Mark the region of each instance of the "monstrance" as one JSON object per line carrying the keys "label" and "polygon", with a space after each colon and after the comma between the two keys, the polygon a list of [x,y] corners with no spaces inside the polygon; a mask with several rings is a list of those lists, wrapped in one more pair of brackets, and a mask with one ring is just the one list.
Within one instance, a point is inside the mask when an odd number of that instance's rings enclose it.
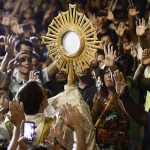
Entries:
{"label": "monstrance", "polygon": [[42,36],[42,43],[47,45],[48,50],[49,52],[49,56],[59,69],[67,73],[68,73],[68,84],[73,86],[75,78],[75,74],[83,72],[85,69],[89,68],[92,62],[93,60],[94,62],[96,52],[98,48],[102,50],[102,41],[97,41],[97,36],[96,31],[89,19],[83,14],[78,12],[75,10],[76,6],[77,5],[73,5],[69,4],[69,10],[65,12],[61,12],[58,16],[54,18],[48,28],[48,32],[47,32],[46,36]]}

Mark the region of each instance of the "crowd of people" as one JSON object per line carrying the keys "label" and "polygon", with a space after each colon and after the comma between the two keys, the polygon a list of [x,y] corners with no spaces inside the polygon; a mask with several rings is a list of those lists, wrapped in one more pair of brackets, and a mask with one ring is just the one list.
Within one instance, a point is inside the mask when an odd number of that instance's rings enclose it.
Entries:
{"label": "crowd of people", "polygon": [[[28,150],[26,149],[35,150],[73,150],[146,150],[150,149],[150,88],[150,52],[149,48],[150,44],[150,0],[82,0],[0,0],[0,150]],[[69,10],[69,4],[76,4],[76,10],[81,13],[85,14],[87,18],[91,21],[96,31],[98,39],[103,42],[103,49],[97,49],[95,59],[89,68],[80,73],[76,73],[76,80],[73,87],[67,84],[68,77],[66,73],[58,68],[51,59],[46,45],[42,44],[42,36],[46,35],[49,25],[52,21],[59,13]],[[24,127],[26,122],[34,122],[35,126],[33,137],[33,141],[29,141],[27,137],[24,137]]]}

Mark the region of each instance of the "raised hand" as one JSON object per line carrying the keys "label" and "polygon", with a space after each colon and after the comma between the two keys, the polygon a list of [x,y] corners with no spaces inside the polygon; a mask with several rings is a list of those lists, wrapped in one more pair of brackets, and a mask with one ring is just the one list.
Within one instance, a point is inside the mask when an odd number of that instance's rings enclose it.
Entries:
{"label": "raised hand", "polygon": [[115,19],[112,11],[108,10],[108,15],[106,17],[107,19],[113,21]]}
{"label": "raised hand", "polygon": [[5,38],[5,42],[4,40],[5,44],[5,51],[10,55],[8,56],[12,58],[14,53],[14,49],[15,39],[13,36],[9,35]]}
{"label": "raised hand", "polygon": [[129,9],[129,15],[131,16],[135,16],[140,13],[138,12],[140,11],[136,11],[136,7],[134,6],[130,6]]}
{"label": "raised hand", "polygon": [[21,102],[18,101],[20,100],[13,99],[13,100],[9,102],[9,108],[11,115],[6,114],[8,115],[6,115],[8,118],[15,126],[20,128],[20,127],[22,120],[25,120],[24,109],[23,103]]}
{"label": "raised hand", "polygon": [[12,22],[11,25],[11,30],[17,35],[22,35],[24,31],[23,30],[18,24],[17,22]]}
{"label": "raised hand", "polygon": [[17,66],[18,65],[17,60],[16,62],[13,58],[12,60],[10,60],[7,66],[7,73],[8,71],[10,76],[11,76],[14,70]]}
{"label": "raised hand", "polygon": [[121,37],[123,36],[125,30],[125,26],[123,22],[120,22],[120,23],[117,29],[115,29],[117,35]]}
{"label": "raised hand", "polygon": [[39,76],[37,75],[35,71],[30,71],[29,77],[29,81],[30,80],[38,81],[39,80]]}
{"label": "raised hand", "polygon": [[102,107],[104,103],[104,99],[101,98],[101,91],[100,93],[96,93],[94,96],[93,101],[93,108],[91,108],[97,111],[99,111],[101,107]]}
{"label": "raised hand", "polygon": [[104,51],[105,57],[104,64],[109,67],[113,67],[115,64],[115,60],[117,56],[116,55],[116,51],[113,50],[113,46],[109,45],[108,45],[106,50],[106,46],[104,46]]}
{"label": "raised hand", "polygon": [[137,58],[138,53],[136,48],[132,46],[131,47],[131,52],[130,52],[132,57],[135,58]]}
{"label": "raised hand", "polygon": [[30,7],[30,2],[22,1],[22,4],[20,8],[20,13],[24,12],[26,10]]}
{"label": "raised hand", "polygon": [[145,21],[145,19],[143,17],[142,20],[140,18],[138,23],[136,20],[136,34],[139,36],[143,36],[147,27]]}
{"label": "raised hand", "polygon": [[90,19],[93,25],[96,30],[96,31],[98,35],[102,30],[102,26],[101,21],[94,15],[96,14],[93,14],[90,12],[87,13],[89,19]]}
{"label": "raised hand", "polygon": [[143,49],[141,60],[142,65],[149,65],[150,63],[150,50],[146,49],[144,51]]}
{"label": "raised hand", "polygon": [[33,25],[29,25],[31,26],[31,28],[30,32],[33,34],[37,33],[36,32],[36,30],[34,26]]}
{"label": "raised hand", "polygon": [[51,128],[50,131],[52,138],[54,141],[55,142],[52,142],[48,140],[46,140],[46,144],[47,142],[53,149],[58,150],[62,150],[64,146],[65,149],[66,145],[66,130],[63,134],[60,128],[58,127],[54,127],[56,128]]}
{"label": "raised hand", "polygon": [[29,149],[32,145],[34,143],[30,142],[26,142],[28,141],[28,138],[24,137],[24,121],[25,123],[24,119],[21,123],[20,130],[20,138],[18,140],[18,146],[17,150],[24,150],[22,149],[26,150]]}
{"label": "raised hand", "polygon": [[129,43],[127,39],[123,39],[123,41],[122,42],[124,51],[129,51],[130,50],[132,45]]}
{"label": "raised hand", "polygon": [[34,36],[32,36],[31,38],[30,36],[30,41],[31,41],[34,47],[38,46],[38,38]]}
{"label": "raised hand", "polygon": [[73,105],[67,103],[63,105],[63,109],[65,113],[65,117],[62,117],[61,115],[60,119],[62,119],[67,126],[75,131],[79,128],[83,128],[83,122],[79,111],[76,106],[71,106]]}
{"label": "raised hand", "polygon": [[51,9],[48,9],[45,13],[43,19],[43,20],[47,20],[49,18],[51,11],[52,13]]}
{"label": "raised hand", "polygon": [[129,94],[129,90],[127,85],[125,81],[125,79],[122,72],[119,72],[119,70],[117,70],[115,71],[114,72],[113,76],[114,78],[116,91],[118,95],[124,96]]}
{"label": "raised hand", "polygon": [[3,17],[1,23],[2,25],[6,26],[6,27],[10,25],[11,18],[9,14],[3,13]]}

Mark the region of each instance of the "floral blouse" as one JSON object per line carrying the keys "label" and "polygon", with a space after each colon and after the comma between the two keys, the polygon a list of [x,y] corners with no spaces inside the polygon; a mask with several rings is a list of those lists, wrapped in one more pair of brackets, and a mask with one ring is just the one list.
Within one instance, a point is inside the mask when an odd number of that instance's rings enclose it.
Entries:
{"label": "floral blouse", "polygon": [[[96,136],[97,143],[100,149],[103,150],[128,150],[129,148],[129,141],[127,132],[129,129],[129,124],[128,117],[123,111],[120,107],[117,101],[118,100],[113,99],[110,103],[108,107],[104,113],[97,127]],[[107,103],[105,103],[102,108],[102,110],[105,108]],[[107,102],[110,100],[109,97]]]}

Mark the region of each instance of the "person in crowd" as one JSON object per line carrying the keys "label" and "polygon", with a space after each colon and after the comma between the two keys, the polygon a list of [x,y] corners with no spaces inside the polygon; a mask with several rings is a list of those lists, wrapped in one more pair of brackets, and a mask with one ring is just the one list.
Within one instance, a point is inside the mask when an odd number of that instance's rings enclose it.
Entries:
{"label": "person in crowd", "polygon": [[98,50],[98,54],[97,59],[100,70],[104,64],[105,56],[105,55],[103,50]]}
{"label": "person in crowd", "polygon": [[[13,64],[14,61],[12,59],[11,64],[11,66],[9,63],[9,66],[12,71],[12,73],[16,66],[18,70],[15,74],[12,75],[11,81],[9,85],[9,87],[11,90],[14,96],[15,96],[15,95],[17,91],[22,85],[24,83],[28,81],[29,79],[29,75],[30,71],[34,70],[33,69],[32,60],[32,56],[29,52],[25,51],[23,51],[19,53],[15,58],[15,63],[16,65]],[[43,85],[50,80],[51,76],[56,69],[57,71],[57,67],[53,64],[55,63],[50,64],[48,67],[47,67],[43,69],[42,68],[42,72],[40,76],[39,76],[41,80]],[[5,75],[5,73],[1,72],[1,77],[0,81],[2,81]],[[35,76],[37,75],[35,72]]]}
{"label": "person in crowd", "polygon": [[[133,80],[133,65],[134,61],[132,56],[128,54],[122,54],[124,55],[120,55],[116,60],[122,64],[124,66],[125,70],[126,78],[126,82],[130,90],[132,96],[134,100],[138,103],[144,108],[145,99],[144,98],[144,90],[137,82]],[[142,137],[144,133],[140,133],[140,129],[144,128],[142,127],[131,118],[129,118],[130,124],[130,128],[128,132],[130,141],[130,149],[133,149],[137,147],[140,142],[140,137]],[[139,91],[140,88],[140,93]]]}
{"label": "person in crowd", "polygon": [[[79,150],[81,149],[86,150],[86,146],[83,127],[83,122],[80,114],[76,106],[71,106],[73,105],[67,103],[63,105],[63,109],[65,113],[65,117],[60,116],[60,120],[61,119],[64,121],[66,125],[74,131],[74,148],[75,150]],[[65,149],[67,143],[65,142],[66,138],[66,134],[63,138],[60,139],[59,135],[61,132],[61,128],[57,127],[53,129],[50,129],[50,132],[53,137],[53,141],[55,141],[56,142],[52,142],[48,140],[46,140],[46,143],[50,145],[53,149],[57,150],[61,149]],[[41,145],[36,145],[31,147],[31,144],[29,144],[25,141],[27,141],[27,138],[24,137],[23,132],[23,126],[24,122],[23,120],[20,129],[20,136],[18,140],[18,146],[17,150],[21,150],[22,149],[27,150],[28,147],[31,150],[38,149],[42,150],[47,150],[47,148]],[[72,118],[76,119],[76,122],[72,120]]]}
{"label": "person in crowd", "polygon": [[119,100],[118,95],[115,91],[114,85],[112,77],[111,72],[115,67],[124,72],[125,72],[123,66],[119,63],[116,62],[112,67],[110,64],[113,63],[113,59],[115,59],[115,53],[112,48],[112,46],[110,50],[110,46],[108,44],[108,49],[104,48],[105,55],[105,59],[104,61],[105,65],[106,65],[104,69],[103,74],[101,77],[102,83],[103,81],[103,85],[101,88],[100,93],[98,93],[95,97],[93,101],[93,107],[91,112],[93,121],[94,125],[95,123],[96,131],[96,137],[97,143],[100,149],[120,149],[125,150],[129,148],[129,142],[128,135],[127,131],[129,130],[129,123],[128,116],[123,108],[123,107]]}
{"label": "person in crowd", "polygon": [[85,72],[79,73],[77,75],[77,80],[75,84],[78,88],[83,98],[88,105],[91,111],[93,104],[93,99],[95,94],[97,90],[96,85],[96,80],[93,78],[92,73],[92,67],[89,68],[84,71]]}
{"label": "person in crowd", "polygon": [[[25,83],[27,83],[29,79],[35,80],[39,78],[41,82],[39,83],[49,89],[51,94],[52,98],[48,100],[48,107],[44,111],[44,115],[53,115],[60,113],[62,117],[64,114],[62,107],[65,102],[71,103],[76,105],[82,117],[84,123],[84,127],[87,149],[96,149],[95,147],[94,130],[92,122],[90,118],[91,116],[99,116],[100,111],[96,111],[93,109],[101,110],[101,102],[100,104],[98,96],[93,96],[97,93],[96,80],[102,73],[103,84],[104,85],[101,90],[103,99],[105,99],[104,95],[107,94],[107,90],[102,92],[106,85],[103,78],[106,77],[113,80],[112,75],[117,68],[106,65],[107,55],[100,54],[98,49],[98,57],[96,56],[97,62],[88,69],[83,72],[84,73],[77,74],[76,86],[70,90],[70,85],[67,85],[67,75],[62,71],[57,72],[57,68],[49,57],[49,53],[45,45],[41,45],[41,37],[47,33],[47,29],[53,18],[63,11],[68,10],[69,6],[68,4],[76,4],[76,10],[85,14],[91,21],[95,29],[99,40],[103,40],[104,45],[110,43],[116,46],[117,53],[118,61],[123,63],[123,67],[126,67],[124,77],[129,88],[133,99],[141,104],[145,103],[145,96],[146,98],[146,106],[145,104],[146,111],[149,111],[149,94],[147,94],[147,98],[143,93],[143,87],[149,90],[149,65],[148,60],[149,54],[149,50],[144,50],[143,57],[142,55],[143,49],[149,48],[149,29],[150,21],[149,17],[150,1],[148,0],[146,8],[145,10],[146,0],[139,2],[135,0],[126,1],[122,0],[119,1],[115,0],[79,0],[51,0],[50,2],[47,0],[36,0],[32,1],[24,0],[0,0],[0,61],[1,65],[0,70],[0,88],[9,88],[15,97],[16,91]],[[133,61],[124,60],[128,62],[126,63],[122,58],[126,54],[133,56]],[[56,117],[57,123],[63,124],[68,131],[69,129],[66,125],[59,120],[57,115]],[[114,106],[119,106],[120,114],[126,115],[121,111],[123,110],[120,103]],[[134,76],[134,81],[132,80],[133,84],[130,84],[131,80],[126,76]],[[112,82],[113,95],[117,94],[114,88],[115,84]],[[140,93],[135,85],[136,80],[140,86],[138,86]],[[104,69],[99,72],[98,64]],[[112,74],[104,74],[105,72],[109,72],[109,67]],[[95,80],[93,77],[93,69],[95,72]],[[97,118],[92,117],[94,123]],[[116,101],[120,101],[121,98],[116,98]],[[146,113],[140,110],[145,116],[148,113]],[[70,137],[72,137],[72,132],[69,132]],[[139,66],[135,74],[135,72],[139,62]],[[136,118],[135,121],[139,121],[140,118]],[[68,149],[70,145],[64,146]],[[130,130],[135,131],[131,126]],[[141,20],[141,16],[146,17]],[[134,111],[134,105],[133,104],[132,108]],[[115,54],[113,60],[116,59]],[[72,95],[72,99],[68,98]],[[126,102],[122,102],[127,106]],[[54,140],[50,135],[50,139]],[[89,145],[88,141],[92,141]],[[34,69],[37,73],[35,75]],[[72,92],[76,94],[71,95]],[[131,66],[133,66],[131,71]],[[144,76],[143,73],[145,69]],[[47,84],[45,83],[51,81]],[[78,88],[80,92],[77,91]]]}
{"label": "person in crowd", "polygon": [[[14,125],[14,133],[16,129],[17,126],[18,130],[19,130],[22,120],[26,120],[35,122],[36,127],[35,131],[37,134],[35,135],[36,139],[36,141],[34,141],[33,145],[38,145],[36,144],[42,143],[44,144],[48,134],[51,126],[51,122],[55,120],[55,117],[45,117],[44,114],[44,109],[48,106],[47,95],[45,89],[38,84],[38,82],[34,81],[31,80],[31,81],[26,82],[18,91],[15,98],[11,104],[10,102],[10,112],[14,110],[14,107],[11,107],[15,105],[17,108],[13,113],[21,113],[17,116],[16,114],[16,116],[18,120],[16,125],[16,122],[13,122],[14,116],[13,114],[9,115],[10,114],[7,115],[8,119],[5,120],[6,124],[5,122],[7,128],[10,133],[12,133],[12,128],[9,127],[13,125]],[[12,139],[15,138],[18,140],[20,132],[20,131],[17,132],[17,133],[13,135]],[[16,149],[17,147],[17,141],[16,143],[11,140],[11,147],[15,146]],[[19,105],[19,101],[21,102]],[[21,104],[21,109],[20,107]],[[25,112],[25,117],[24,115]],[[21,121],[20,119],[21,117]]]}
{"label": "person in crowd", "polygon": [[[115,70],[114,76],[116,91],[118,94],[125,108],[128,113],[133,119],[146,127],[146,138],[147,136],[149,140],[150,132],[149,128],[150,126],[150,117],[149,112],[144,111],[139,104],[136,103],[133,99],[129,91],[129,89],[125,80],[125,77],[124,77],[122,72],[120,72],[117,70],[116,72]],[[143,149],[147,149],[148,150],[150,147],[149,148],[149,143],[144,143],[144,145]]]}
{"label": "person in crowd", "polygon": [[47,83],[44,87],[50,90],[52,94],[52,96],[56,96],[58,94],[62,92],[64,92],[64,87],[67,83],[67,79],[68,75],[63,71],[61,71],[57,69],[57,70],[53,76],[51,77],[51,81],[47,82]]}
{"label": "person in crowd", "polygon": [[5,126],[5,121],[4,123],[5,118],[5,114],[8,113],[9,109],[9,102],[12,101],[13,96],[12,95],[11,91],[7,88],[1,88],[0,91],[0,146],[2,146],[6,148],[8,147],[9,141],[9,136],[7,130]]}
{"label": "person in crowd", "polygon": [[34,52],[33,51],[33,44],[28,40],[19,40],[15,43],[14,48],[14,54],[15,56],[19,53],[25,50],[29,52],[30,53]]}
{"label": "person in crowd", "polygon": [[[48,101],[49,105],[48,106],[45,110],[45,114],[48,116],[51,115],[55,115],[57,116],[56,123],[55,121],[52,125],[53,127],[60,126],[62,127],[63,131],[66,130],[70,136],[70,138],[67,138],[67,149],[72,149],[73,147],[72,142],[73,144],[73,133],[64,123],[59,120],[58,115],[59,114],[64,115],[62,107],[63,104],[67,102],[68,103],[77,106],[78,109],[82,117],[84,124],[84,134],[86,138],[86,143],[87,149],[98,149],[95,139],[95,135],[93,123],[92,123],[90,111],[88,106],[82,97],[77,87],[75,86],[71,86],[67,85],[67,74],[62,71],[57,71],[50,82],[46,86],[47,89],[50,89],[53,97],[49,98]],[[52,140],[52,138],[53,137],[49,136],[48,140]]]}
{"label": "person in crowd", "polygon": [[[12,64],[15,62],[13,61],[12,60],[11,64],[9,64],[9,66],[13,74],[14,67],[15,68],[17,66],[18,71],[16,75],[14,77],[13,75],[11,81],[10,79],[9,87],[11,90],[13,94],[13,97],[15,97],[15,95],[18,90],[23,84],[23,83],[28,81],[29,79],[29,74],[32,69],[32,61],[31,54],[29,52],[25,51],[24,51],[20,53],[15,57],[16,64],[17,63],[19,64],[17,65]],[[5,73],[1,72],[1,82],[5,76]]]}
{"label": "person in crowd", "polygon": [[134,80],[138,82],[141,86],[147,90],[146,101],[145,109],[148,113],[150,109],[149,94],[150,89],[149,86],[149,76],[148,78],[144,77],[144,72],[146,68],[150,63],[149,57],[150,55],[150,51],[148,49],[144,49],[146,50],[143,50],[141,61],[141,63],[136,71],[134,76]]}

